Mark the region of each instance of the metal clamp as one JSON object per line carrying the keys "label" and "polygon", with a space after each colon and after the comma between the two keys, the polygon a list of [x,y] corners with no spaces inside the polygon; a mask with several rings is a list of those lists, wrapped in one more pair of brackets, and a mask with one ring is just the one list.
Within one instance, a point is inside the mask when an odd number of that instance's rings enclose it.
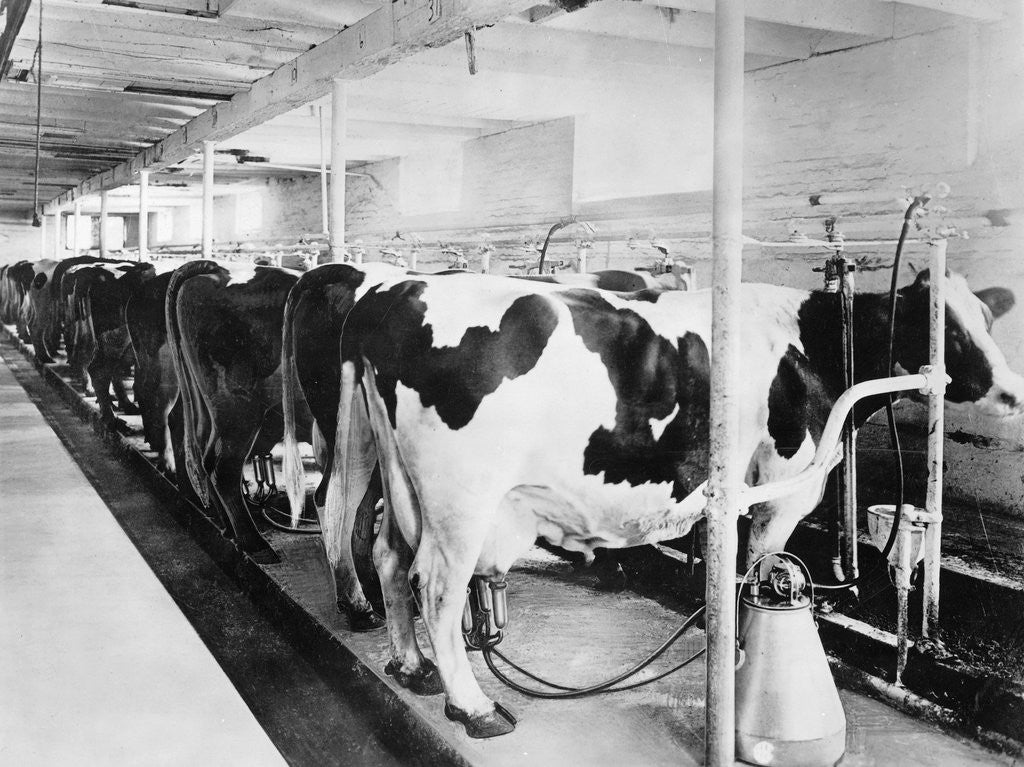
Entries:
{"label": "metal clamp", "polygon": [[943,396],[945,392],[947,384],[951,382],[951,377],[946,374],[944,367],[940,366],[926,365],[919,369],[918,373],[926,378],[926,384],[919,391],[922,395],[931,396]]}

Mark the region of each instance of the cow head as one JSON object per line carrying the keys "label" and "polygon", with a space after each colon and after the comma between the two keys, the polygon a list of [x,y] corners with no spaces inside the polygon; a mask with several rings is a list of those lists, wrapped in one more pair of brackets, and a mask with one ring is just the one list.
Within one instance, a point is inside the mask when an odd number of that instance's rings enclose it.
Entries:
{"label": "cow head", "polygon": [[[965,279],[956,273],[947,273],[946,290],[946,342],[945,353],[946,371],[952,380],[947,387],[945,397],[949,402],[975,405],[986,414],[999,417],[1012,416],[1024,412],[1024,378],[1012,371],[990,332],[994,320],[1011,309],[1015,302],[1012,292],[1004,288],[991,288],[974,293],[969,288]],[[927,362],[930,273],[926,270],[919,273],[914,283],[900,290],[897,320],[897,366],[913,372]]]}

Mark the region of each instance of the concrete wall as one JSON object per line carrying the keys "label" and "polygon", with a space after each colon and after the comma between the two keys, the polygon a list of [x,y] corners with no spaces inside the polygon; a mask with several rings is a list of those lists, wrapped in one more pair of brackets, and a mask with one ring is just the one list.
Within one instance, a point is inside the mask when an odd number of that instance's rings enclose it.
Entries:
{"label": "concrete wall", "polygon": [[[27,222],[23,224],[8,223],[0,225],[0,265],[11,263],[25,259],[34,260],[40,258],[40,240],[41,230],[32,226]],[[47,257],[51,257],[52,248],[48,248]],[[48,242],[52,236],[52,231],[48,231]]]}

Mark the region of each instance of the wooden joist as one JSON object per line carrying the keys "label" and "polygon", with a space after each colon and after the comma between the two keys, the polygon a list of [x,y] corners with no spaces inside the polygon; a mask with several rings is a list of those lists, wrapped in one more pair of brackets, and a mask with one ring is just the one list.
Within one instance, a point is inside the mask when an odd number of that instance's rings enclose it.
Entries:
{"label": "wooden joist", "polygon": [[86,180],[53,202],[62,207],[82,195],[131,183],[139,170],[164,168],[188,157],[202,141],[215,141],[238,133],[327,94],[334,78],[357,79],[369,76],[389,63],[429,47],[445,44],[459,37],[468,29],[494,23],[511,14],[529,7],[529,0],[399,0],[380,8],[328,40],[254,83],[251,89],[202,113],[163,140],[109,171]]}
{"label": "wooden joist", "polygon": [[4,21],[3,27],[0,31],[0,79],[6,77],[10,64],[10,55],[27,13],[31,0],[0,0],[0,11],[3,15]]}

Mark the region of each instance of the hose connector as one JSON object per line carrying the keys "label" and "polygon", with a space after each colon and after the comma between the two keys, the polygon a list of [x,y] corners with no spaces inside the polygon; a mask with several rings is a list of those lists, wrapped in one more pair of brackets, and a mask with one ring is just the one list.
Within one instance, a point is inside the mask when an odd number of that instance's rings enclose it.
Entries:
{"label": "hose connector", "polygon": [[944,396],[947,384],[951,382],[951,378],[947,375],[943,366],[924,365],[918,371],[920,375],[924,376],[926,380],[925,384],[919,391],[922,395],[929,396]]}

